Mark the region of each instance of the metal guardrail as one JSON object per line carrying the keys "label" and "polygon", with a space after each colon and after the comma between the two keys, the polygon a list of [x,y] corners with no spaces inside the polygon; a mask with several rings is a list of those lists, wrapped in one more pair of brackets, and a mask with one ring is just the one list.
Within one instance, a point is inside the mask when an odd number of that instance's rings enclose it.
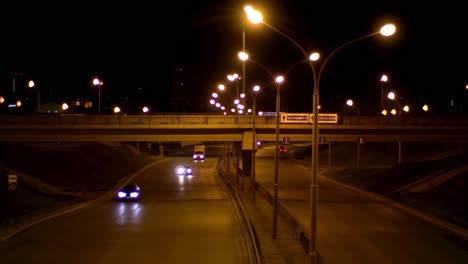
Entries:
{"label": "metal guardrail", "polygon": [[249,249],[252,249],[249,252],[250,258],[250,262],[259,264],[262,263],[262,256],[260,243],[257,236],[255,230],[251,224],[246,212],[243,206],[241,199],[238,194],[236,188],[229,179],[224,173],[219,163],[223,160],[222,159],[218,160],[217,171],[221,179],[225,184],[226,188],[232,199],[237,210],[236,210],[241,221],[241,225],[244,230],[244,232],[248,232]]}

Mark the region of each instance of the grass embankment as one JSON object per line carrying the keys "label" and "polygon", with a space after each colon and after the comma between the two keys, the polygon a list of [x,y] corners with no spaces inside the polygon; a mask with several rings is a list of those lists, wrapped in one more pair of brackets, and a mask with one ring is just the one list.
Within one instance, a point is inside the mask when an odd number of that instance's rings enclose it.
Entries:
{"label": "grass embankment", "polygon": [[[468,230],[468,154],[466,146],[453,143],[404,143],[400,146],[395,142],[388,143],[366,143],[358,146],[357,143],[345,143],[325,144],[320,146],[319,161],[321,167],[326,168],[322,175],[341,182],[385,196],[396,201],[432,215]],[[291,154],[302,163],[310,165],[311,159],[311,146],[292,150]],[[431,180],[419,185],[415,184],[427,178]]]}
{"label": "grass embankment", "polygon": [[[124,178],[135,172],[153,160],[150,156],[140,153],[128,145],[110,145],[95,143],[63,143],[59,144],[45,143],[33,143],[27,144],[19,143],[9,144],[2,143],[0,147],[0,172],[2,183],[0,187],[2,197],[0,201],[1,207],[0,222],[8,218],[15,219],[44,209],[53,207],[65,202],[76,201],[89,198],[89,194],[108,190]],[[8,174],[15,174],[18,178],[17,190],[13,192],[7,190],[6,183]]]}
{"label": "grass embankment", "polygon": [[[360,146],[359,166],[358,168],[356,144],[340,144],[331,149],[332,157],[332,169],[326,170],[323,175],[344,183],[382,195],[404,204],[435,216],[468,230],[468,152],[456,144],[409,144],[403,145],[401,154],[402,162],[398,164],[398,147],[394,144],[368,144]],[[327,163],[328,149],[323,149],[319,157],[323,166]],[[431,179],[423,184],[417,185],[422,179]]]}

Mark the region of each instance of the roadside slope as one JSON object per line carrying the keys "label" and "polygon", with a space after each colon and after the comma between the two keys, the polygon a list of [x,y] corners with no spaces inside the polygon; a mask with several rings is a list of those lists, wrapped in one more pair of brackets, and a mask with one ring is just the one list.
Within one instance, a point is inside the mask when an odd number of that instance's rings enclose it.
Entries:
{"label": "roadside slope", "polygon": [[[95,143],[65,143],[61,144],[33,143],[21,143],[11,144],[0,144],[0,173],[2,180],[0,206],[0,226],[5,225],[36,213],[54,208],[63,204],[80,201],[92,197],[98,193],[110,189],[122,179],[154,160],[149,156],[138,152],[129,145],[110,145]],[[16,192],[7,191],[6,178],[8,174],[15,174],[18,178],[18,186]]]}
{"label": "roadside slope", "polygon": [[[356,146],[343,144],[331,151],[340,155],[342,159],[336,158],[335,164],[340,164],[328,168],[322,175],[330,178],[383,196],[431,215],[465,229],[468,229],[468,177],[468,172],[465,168],[468,163],[468,151],[461,151],[457,145],[439,145],[431,146],[416,144],[406,147],[406,160],[399,164],[397,162],[395,148],[390,148],[386,145],[380,145],[367,146],[360,156],[361,166],[357,169],[356,156]],[[371,149],[378,149],[388,155],[373,155]],[[327,167],[323,162],[324,156],[329,153],[320,153],[321,166]],[[437,185],[433,182],[437,178]],[[407,190],[401,192],[398,190]]]}

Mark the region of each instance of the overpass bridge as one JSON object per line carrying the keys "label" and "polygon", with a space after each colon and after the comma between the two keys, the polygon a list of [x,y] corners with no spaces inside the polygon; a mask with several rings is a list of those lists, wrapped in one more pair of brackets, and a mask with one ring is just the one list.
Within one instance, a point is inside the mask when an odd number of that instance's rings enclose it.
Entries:
{"label": "overpass bridge", "polygon": [[[140,150],[150,147],[151,143],[156,143],[160,146],[165,142],[224,142],[229,153],[229,144],[238,158],[242,158],[245,170],[250,176],[253,139],[253,116],[235,116],[192,114],[180,114],[178,115],[43,115],[19,116],[0,116],[0,142],[103,142],[132,143]],[[398,163],[402,160],[401,155],[403,142],[438,143],[452,143],[459,144],[461,151],[468,140],[468,119],[439,117],[385,116],[342,116],[331,122],[321,123],[319,118],[319,144],[328,144],[329,149],[332,142],[357,142],[358,146],[363,142],[393,142],[398,143]],[[287,141],[291,143],[302,142],[311,142],[312,138],[313,124],[307,120],[301,123],[296,120],[288,123],[286,119],[281,119],[278,128],[280,141]],[[256,139],[263,142],[274,142],[276,137],[276,116],[260,117],[255,117]]]}
{"label": "overpass bridge", "polygon": [[[147,115],[88,115],[58,114],[44,115],[37,115],[0,115],[0,142],[143,142],[190,142],[197,141],[220,142],[242,142],[243,149],[251,150],[252,145],[253,116],[232,115],[228,116],[213,114],[169,114]],[[321,123],[319,118],[319,137],[322,142],[349,142],[356,141],[361,138],[368,142],[450,142],[463,144],[468,142],[468,118],[454,117],[408,116],[339,116],[333,114],[337,119]],[[279,127],[279,139],[291,142],[307,142],[312,140],[312,122],[306,120],[289,122],[282,117]],[[255,121],[257,140],[264,142],[274,142],[276,133],[276,116],[256,116]]]}

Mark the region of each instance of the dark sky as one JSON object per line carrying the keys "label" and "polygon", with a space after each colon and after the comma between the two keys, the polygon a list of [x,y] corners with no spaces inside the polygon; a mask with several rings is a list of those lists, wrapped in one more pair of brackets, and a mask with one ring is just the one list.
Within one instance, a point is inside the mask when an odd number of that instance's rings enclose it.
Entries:
{"label": "dark sky", "polygon": [[[207,1],[209,0],[164,2],[137,1],[91,2],[24,3],[20,1],[1,8],[0,23],[2,42],[0,49],[0,91],[5,94],[12,86],[11,73],[19,73],[15,96],[33,96],[23,87],[29,77],[35,80],[45,98],[49,92],[59,101],[80,98],[95,98],[96,92],[90,86],[91,77],[97,75],[103,78],[102,95],[117,100],[132,95],[140,88],[144,90],[144,98],[160,111],[170,111],[168,101],[178,97],[191,101],[191,111],[207,111],[209,94],[214,91],[216,83],[224,80],[226,75],[233,72],[241,73],[242,65],[237,58],[237,52],[242,49],[243,16],[242,7],[246,2],[231,0]],[[354,97],[362,112],[374,111],[380,103],[381,85],[379,80],[384,71],[392,78],[385,88],[398,90],[401,102],[408,102],[417,107],[424,102],[444,110],[453,98],[458,106],[468,96],[466,88],[468,69],[468,21],[461,1],[422,1],[416,4],[405,1],[374,0],[356,1],[300,1],[272,0],[248,2],[263,11],[266,22],[293,39],[306,51],[319,51],[323,59],[342,44],[375,31],[387,20],[397,24],[397,34],[389,38],[374,36],[347,46],[332,56],[324,68],[320,84],[320,103],[325,111],[338,112],[348,97]],[[299,49],[289,40],[265,26],[245,24],[246,48],[252,59],[274,73],[283,72],[305,58]],[[295,67],[289,72],[281,93],[282,110],[292,112],[311,112],[313,88],[311,70],[306,63]],[[245,78],[247,88],[254,83],[269,84],[271,77],[257,66],[248,63]],[[175,78],[172,70],[181,63],[189,72],[185,91],[175,90],[172,84]],[[259,108],[274,112],[275,97],[274,86],[269,86],[258,98]]]}

